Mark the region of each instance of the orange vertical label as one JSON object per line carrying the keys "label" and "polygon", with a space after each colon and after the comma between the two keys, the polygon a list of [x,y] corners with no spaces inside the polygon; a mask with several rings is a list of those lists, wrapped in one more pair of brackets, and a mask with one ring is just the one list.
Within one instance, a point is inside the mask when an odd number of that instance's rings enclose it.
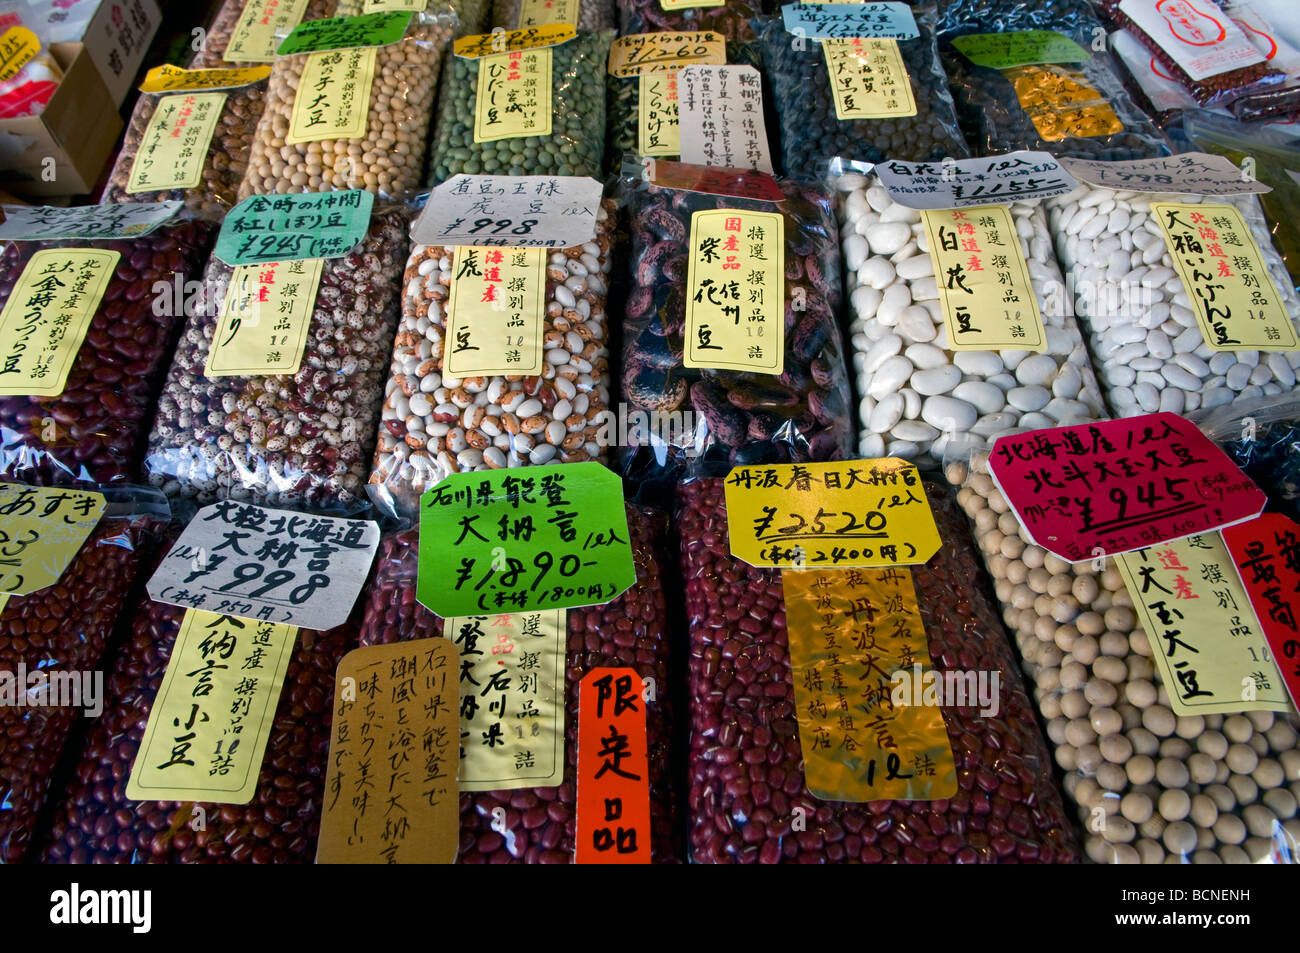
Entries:
{"label": "orange vertical label", "polygon": [[650,834],[648,747],[643,679],[631,668],[600,667],[592,670],[583,677],[579,688],[576,839],[576,863],[617,864],[651,863]]}

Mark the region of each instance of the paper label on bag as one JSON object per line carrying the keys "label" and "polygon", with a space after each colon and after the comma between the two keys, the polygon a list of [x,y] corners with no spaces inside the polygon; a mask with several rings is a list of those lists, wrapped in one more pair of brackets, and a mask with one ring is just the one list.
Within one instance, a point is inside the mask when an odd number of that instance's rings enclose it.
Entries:
{"label": "paper label on bag", "polygon": [[852,568],[923,564],[940,548],[940,536],[916,466],[898,458],[819,463],[759,465],[733,468],[724,483],[730,552],[734,556],[758,568]]}
{"label": "paper label on bag", "polygon": [[232,32],[223,56],[224,61],[234,63],[241,62],[272,63],[281,42],[301,21],[309,4],[309,0],[247,0]]}
{"label": "paper label on bag", "polygon": [[[1300,526],[1282,514],[1268,513],[1257,519],[1231,527],[1223,532],[1223,539],[1261,627],[1292,704],[1300,707],[1300,622],[1296,613],[1300,606]],[[1253,684],[1243,682],[1243,688],[1257,692],[1275,687],[1269,679],[1270,670],[1263,665],[1250,674]]]}
{"label": "paper label on bag", "polygon": [[277,52],[279,56],[361,48],[374,48],[392,44],[402,39],[412,18],[411,12],[387,12],[352,16],[310,20],[299,23],[280,45]]}
{"label": "paper label on bag", "polygon": [[297,144],[330,139],[361,139],[366,132],[377,53],[376,48],[353,48],[308,54],[298,86],[286,142]]}
{"label": "paper label on bag", "polygon": [[780,213],[720,209],[694,212],[691,217],[686,301],[684,366],[780,375],[785,367],[784,218]]}
{"label": "paper label on bag", "polygon": [[32,241],[74,239],[92,240],[137,237],[148,234],[167,221],[185,205],[180,199],[162,202],[120,203],[63,208],[47,206],[3,206],[4,220],[0,224],[0,241]]}
{"label": "paper label on bag", "polygon": [[133,161],[126,192],[130,194],[175,189],[189,189],[198,187],[202,181],[202,171],[208,157],[209,147],[227,97],[226,92],[184,93],[163,97],[158,102],[147,126]]}
{"label": "paper label on bag", "polygon": [[187,525],[149,580],[146,590],[154,601],[261,621],[271,621],[324,631],[346,622],[368,573],[379,543],[379,527],[372,521],[310,515],[233,501],[225,501],[202,507]]}
{"label": "paper label on bag", "polygon": [[97,524],[107,506],[104,496],[96,492],[59,488],[41,488],[12,483],[0,483],[0,594],[6,601],[11,596],[24,596],[55,584],[79,551]]}
{"label": "paper label on bag", "polygon": [[1196,152],[1171,156],[1127,161],[1104,161],[1062,157],[1062,165],[1078,180],[1095,186],[1152,193],[1172,193],[1214,196],[1270,192],[1271,187],[1246,174],[1226,157]]}
{"label": "paper label on bag", "polygon": [[1166,52],[1191,79],[1198,80],[1266,61],[1266,57],[1256,49],[1228,15],[1211,3],[1198,0],[1120,0],[1119,9]]}
{"label": "paper label on bag", "polygon": [[194,801],[246,805],[254,797],[269,734],[298,632],[297,627],[190,610],[185,613],[128,780],[126,797],[136,801]]}
{"label": "paper label on bag", "polygon": [[577,26],[581,0],[521,0],[518,21],[513,27],[517,29],[556,24]]}
{"label": "paper label on bag", "polygon": [[955,351],[975,351],[1007,349],[1042,352],[1047,349],[1046,334],[1017,231],[1009,209],[1001,204],[922,212],[921,217],[926,231],[950,348]]}
{"label": "paper label on bag", "polygon": [[638,154],[646,156],[657,156],[679,155],[681,151],[678,94],[678,72],[645,72],[639,76],[638,105]]}
{"label": "paper label on bag", "polygon": [[116,251],[70,248],[35,251],[11,290],[0,314],[0,395],[54,397],[63,393],[69,372],[122,255]]}
{"label": "paper label on bag", "polygon": [[575,822],[575,864],[647,864],[651,862],[649,747],[644,679],[633,669],[623,667],[597,667],[584,674],[579,686],[578,741]]}
{"label": "paper label on bag", "polygon": [[920,35],[913,13],[907,4],[895,2],[855,3],[846,2],[824,5],[796,3],[787,4],[781,7],[785,30],[792,35],[818,40],[864,38],[914,39]]}
{"label": "paper label on bag", "polygon": [[505,246],[563,248],[575,247],[595,240],[603,185],[590,177],[479,175],[457,174],[435,188],[410,230],[412,243],[446,246]]}
{"label": "paper label on bag", "polygon": [[481,58],[495,56],[509,52],[518,52],[545,48],[561,45],[576,37],[576,28],[568,24],[551,24],[508,31],[466,36],[456,40],[453,45],[454,55],[464,58]]}
{"label": "paper label on bag", "polygon": [[271,375],[295,375],[300,367],[324,264],[320,258],[234,267],[205,365],[205,377]]}
{"label": "paper label on bag", "polygon": [[1082,63],[1091,59],[1091,54],[1072,39],[1056,31],[1044,30],[1026,30],[998,33],[978,33],[952,37],[952,45],[975,65],[999,70],[1028,65],[1063,63]]}
{"label": "paper label on bag", "polygon": [[150,93],[193,92],[237,88],[264,80],[270,75],[271,69],[268,65],[244,68],[218,68],[189,70],[165,64],[149,70],[139,88],[143,92]]}
{"label": "paper label on bag", "polygon": [[13,78],[39,53],[41,44],[39,39],[33,31],[21,25],[12,26],[0,35],[0,83],[6,83]]}
{"label": "paper label on bag", "polygon": [[910,568],[855,570],[786,570],[781,573],[789,642],[790,664],[806,784],[813,796],[827,801],[934,800],[951,797],[958,792],[957,771],[939,697],[943,679],[934,670]]}
{"label": "paper label on bag", "polygon": [[621,481],[616,474],[594,461],[452,475],[423,494],[420,503],[420,542],[417,599],[436,614],[444,617],[500,612],[524,612],[605,604],[634,584],[636,574],[630,547]]}
{"label": "paper label on bag", "polygon": [[666,11],[671,11],[702,7],[716,7],[725,5],[726,0],[659,0],[661,8]]}
{"label": "paper label on bag", "polygon": [[552,134],[552,81],[553,55],[549,48],[511,52],[482,58],[478,65],[474,141],[478,143],[521,137],[548,136]]}
{"label": "paper label on bag", "polygon": [[1236,207],[1225,204],[1185,204],[1157,202],[1151,204],[1151,214],[1160,227],[1199,324],[1205,343],[1213,351],[1281,351],[1300,350],[1300,339],[1265,264],[1255,238]]}
{"label": "paper label on bag", "polygon": [[838,120],[873,119],[916,116],[917,109],[910,79],[896,39],[840,40],[829,39],[821,42],[835,103],[836,116]]}
{"label": "paper label on bag", "polygon": [[565,766],[565,728],[567,612],[563,609],[514,614],[508,613],[447,618],[443,631],[459,651],[460,716],[459,721],[460,754],[459,773],[461,791],[484,791],[557,786],[562,784]]}
{"label": "paper label on bag", "polygon": [[1289,711],[1290,706],[1282,680],[1251,604],[1220,533],[1209,533],[1117,556],[1116,562],[1148,637],[1160,679],[1169,693],[1169,707],[1180,717],[1257,710]]}
{"label": "paper label on bag", "polygon": [[1190,422],[1175,414],[1165,412],[1115,420],[1038,430],[997,438],[989,457],[989,472],[1031,541],[1071,563],[1127,552],[1222,528],[1259,515],[1267,497],[1221,450]]}
{"label": "paper label on bag", "polygon": [[1019,103],[1032,122],[1039,136],[1046,141],[1058,141],[1071,137],[1095,137],[1111,135],[1123,131],[1123,125],[1111,105],[1100,92],[1087,82],[1081,71],[1061,66],[1025,66],[1003,71],[1003,76],[1012,83]]}
{"label": "paper label on bag", "polygon": [[761,75],[756,68],[749,66],[691,66],[678,71],[679,136],[682,162],[733,168],[747,168],[771,174],[773,170],[769,154],[763,110]]}
{"label": "paper label on bag", "polygon": [[875,165],[874,171],[893,200],[915,210],[947,209],[984,204],[1033,200],[1066,194],[1078,187],[1078,183],[1063,166],[1062,162],[1045,152],[1018,151],[997,156],[953,160],[910,162],[888,159]]}
{"label": "paper label on bag", "polygon": [[456,247],[453,257],[453,276],[447,309],[447,331],[444,347],[444,374],[457,378],[512,375],[533,376],[542,374],[544,358],[543,347],[547,251],[539,248],[485,249],[474,247]]}
{"label": "paper label on bag", "polygon": [[346,255],[366,237],[375,200],[373,194],[362,189],[331,192],[252,196],[236,205],[223,219],[214,253],[223,262],[232,266],[304,259],[337,258]]}
{"label": "paper label on bag", "polygon": [[659,32],[619,37],[612,43],[609,60],[608,73],[619,78],[641,75],[648,72],[664,71],[673,72],[690,65],[722,65],[726,63],[725,42],[721,34],[708,31],[690,32]]}
{"label": "paper label on bag", "polygon": [[343,657],[336,672],[331,735],[316,860],[317,864],[451,864],[459,849],[459,789],[457,781],[458,695],[457,685],[458,661],[454,646],[444,637],[359,647]]}
{"label": "paper label on bag", "polygon": [[425,10],[428,5],[427,0],[364,0],[362,14],[383,13],[413,13]]}

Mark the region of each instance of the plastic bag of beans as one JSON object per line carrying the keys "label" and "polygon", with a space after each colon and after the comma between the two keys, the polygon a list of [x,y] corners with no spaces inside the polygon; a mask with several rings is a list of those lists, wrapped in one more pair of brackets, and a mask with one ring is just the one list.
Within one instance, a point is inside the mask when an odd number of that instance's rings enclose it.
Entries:
{"label": "plastic bag of beans", "polygon": [[1073,835],[1051,772],[1050,755],[1035,722],[1014,659],[984,586],[975,583],[980,569],[963,520],[944,487],[925,484],[944,545],[926,565],[897,570],[910,574],[934,670],[998,672],[997,712],[982,716],[980,707],[943,705],[942,718],[956,768],[957,794],[944,800],[876,800],[862,803],[820,800],[807,789],[797,713],[781,570],[754,568],[729,554],[726,506],[722,478],[693,479],[680,488],[678,514],[690,631],[688,670],[690,726],[688,838],[692,861],[713,863],[844,862],[967,863],[1072,862],[1077,858]]}
{"label": "plastic bag of beans", "polygon": [[1281,258],[1274,249],[1260,205],[1253,195],[1200,196],[1116,190],[1084,184],[1072,192],[1046,201],[1058,259],[1077,290],[1075,310],[1088,339],[1095,368],[1109,406],[1118,417],[1166,410],[1181,413],[1220,405],[1236,398],[1277,394],[1294,386],[1300,363],[1300,351],[1212,350],[1204,336],[1151,204],[1157,202],[1230,204],[1238,210],[1259,248],[1264,265],[1293,327],[1300,303]]}
{"label": "plastic bag of beans", "polygon": [[988,472],[987,459],[980,454],[969,464],[949,463],[948,480],[961,488],[957,499],[972,521],[1009,630],[1013,632],[1059,767],[1065,772],[1065,789],[1076,804],[1088,857],[1099,863],[1254,863],[1268,858],[1275,836],[1294,846],[1300,839],[1296,797],[1300,794],[1300,752],[1297,716],[1264,711],[1176,717],[1152,657],[1153,648],[1113,557],[1098,569],[1094,561],[1070,564],[1030,542]]}
{"label": "plastic bag of beans", "polygon": [[1003,433],[1094,419],[1104,412],[1101,395],[1054,256],[1041,201],[1018,202],[1009,206],[1046,334],[1046,349],[1039,353],[1017,350],[952,351],[949,341],[921,213],[893,201],[867,164],[835,159],[830,172],[836,194],[850,311],[850,348],[858,392],[859,452],[864,459],[895,455],[927,466],[939,463],[950,447],[986,446]]}
{"label": "plastic bag of beans", "polygon": [[757,0],[731,0],[714,6],[687,7],[674,10],[666,10],[658,0],[616,0],[620,24],[620,36],[635,34],[671,31],[711,31],[720,33],[725,39],[751,43],[755,38],[754,19],[764,12],[763,4]]}
{"label": "plastic bag of beans", "polygon": [[0,612],[0,670],[24,698],[30,698],[31,676],[39,670],[47,674],[47,691],[54,691],[57,676],[73,679],[63,683],[64,699],[79,700],[79,705],[5,703],[0,709],[0,862],[17,863],[29,857],[39,817],[65,747],[82,717],[97,718],[107,706],[100,664],[111,644],[115,621],[127,602],[138,572],[145,569],[153,547],[167,517],[167,505],[158,493],[124,487],[116,489],[96,488],[108,497],[109,507],[55,584],[25,596],[11,596]]}
{"label": "plastic bag of beans", "polygon": [[1292,390],[1277,395],[1238,399],[1207,411],[1199,411],[1189,416],[1209,438],[1215,441],[1250,478],[1268,494],[1269,509],[1277,509],[1294,519],[1300,518],[1300,400]]}
{"label": "plastic bag of beans", "polygon": [[[648,464],[649,471],[683,469],[689,457],[693,466],[721,461],[736,464],[837,459],[847,455],[851,446],[850,395],[841,336],[836,317],[840,304],[839,249],[830,194],[816,187],[755,175],[782,198],[772,201],[661,186],[628,173],[621,184],[632,230],[630,267],[633,285],[627,304],[623,335],[623,394],[630,410],[649,420],[645,441],[629,426],[629,446],[654,449],[655,462],[638,450],[628,457],[629,471]],[[688,272],[693,214],[701,211],[732,210],[780,215],[783,227],[783,288],[784,338],[780,374],[685,366]],[[689,187],[692,176],[739,175],[738,170],[707,170],[702,167],[660,162],[657,169],[669,170]]]}
{"label": "plastic bag of beans", "polygon": [[[553,16],[555,7],[568,8],[568,3],[561,0],[494,0],[492,16],[492,27],[509,31],[553,22],[546,17]],[[577,12],[576,27],[581,30],[598,30],[611,29],[616,26],[613,0],[569,0]],[[466,32],[481,32],[481,30],[465,31]]]}
{"label": "plastic bag of beans", "polygon": [[821,176],[827,159],[847,154],[872,163],[887,158],[915,161],[968,157],[970,152],[960,130],[944,71],[940,65],[932,30],[933,8],[925,6],[913,7],[920,36],[896,42],[915,106],[915,115],[875,119],[840,119],[826,59],[821,41],[795,41],[780,19],[764,18],[757,26],[780,120],[784,174],[814,181]]}
{"label": "plastic bag of beans", "polygon": [[605,116],[605,70],[613,32],[580,30],[574,38],[551,48],[551,132],[547,135],[514,137],[475,142],[476,114],[480,67],[484,60],[452,55],[443,82],[436,129],[430,148],[429,185],[436,185],[459,173],[527,175],[546,174],[600,178],[604,156]]}
{"label": "plastic bag of beans", "polygon": [[383,392],[383,378],[399,313],[400,273],[407,252],[408,208],[376,203],[364,241],[343,257],[324,259],[299,369],[295,374],[206,377],[205,368],[234,269],[215,256],[210,257],[197,298],[197,310],[186,325],[158,404],[143,468],[149,480],[171,496],[195,497],[201,504],[228,497],[274,506],[351,510],[366,504],[365,486]]}
{"label": "plastic bag of beans", "polygon": [[606,303],[616,220],[616,205],[608,199],[598,213],[596,237],[584,245],[548,253],[543,324],[543,372],[540,376],[496,375],[456,379],[444,373],[447,306],[455,259],[455,248],[415,244],[403,275],[402,318],[398,328],[370,479],[370,496],[385,513],[414,515],[423,492],[454,472],[602,459],[605,450],[598,438],[609,417],[610,381]]}
{"label": "plastic bag of beans", "polygon": [[1050,4],[1039,3],[1034,0],[936,0],[937,12],[936,30],[941,39],[948,35],[962,33],[1000,33],[1031,30],[1050,30],[1065,33],[1086,46],[1099,31],[1105,32],[1090,0],[1057,0]]}
{"label": "plastic bag of beans", "polygon": [[276,25],[275,36],[267,39],[266,49],[258,51],[258,60],[240,60],[240,50],[228,50],[229,45],[236,36],[246,12],[250,18],[258,14],[271,15],[269,0],[225,0],[204,35],[201,44],[188,65],[189,69],[208,69],[238,66],[249,66],[272,62],[275,50],[271,45],[277,46],[299,21],[334,17],[337,0],[308,0],[299,19]]}
{"label": "plastic bag of beans", "polygon": [[[374,49],[374,66],[363,136],[351,138],[331,138],[289,143],[300,81],[318,53],[277,57],[268,84],[265,106],[253,140],[247,171],[239,190],[239,200],[258,194],[323,191],[364,188],[388,198],[417,188],[421,176],[441,59],[452,37],[455,19],[450,13],[419,12],[413,15],[404,36],[399,41]],[[348,0],[339,4],[338,15],[348,15]]]}
{"label": "plastic bag of beans", "polygon": [[[217,218],[235,204],[237,192],[246,172],[253,134],[265,102],[265,81],[239,87],[201,92],[192,97],[185,93],[141,93],[128,123],[124,139],[103,194],[101,202],[133,202],[183,200],[189,209],[212,218]],[[210,138],[197,144],[206,154],[198,171],[198,184],[192,187],[150,188],[150,175],[135,172],[141,148],[157,144],[159,137],[174,129],[182,110],[197,110],[193,100],[201,101],[203,110],[215,110]],[[153,182],[177,182],[170,154],[165,161],[166,168],[159,168],[152,173]],[[150,126],[157,122],[151,137]],[[191,169],[188,161],[182,168]]]}
{"label": "plastic bag of beans", "polygon": [[[42,484],[76,481],[103,484],[130,479],[137,473],[156,393],[183,318],[179,295],[159,296],[159,282],[170,290],[197,278],[216,231],[209,222],[183,213],[142,236],[112,240],[13,241],[0,244],[0,306],[6,303],[36,255],[38,270],[75,264],[83,258],[60,259],[52,253],[61,249],[112,252],[119,256],[68,369],[62,392],[54,396],[0,395],[0,479]],[[24,283],[30,292],[31,275]]]}
{"label": "plastic bag of beans", "polygon": [[[662,547],[667,521],[661,512],[630,504],[625,508],[638,581],[630,589],[606,605],[567,610],[564,780],[561,786],[461,793],[459,863],[570,863],[574,856],[579,682],[588,671],[599,666],[629,666],[659,686],[657,702],[646,705],[650,776],[651,853],[653,863],[675,862],[681,857],[677,827],[677,793],[671,761],[672,719],[668,692],[670,637],[664,594]],[[365,611],[360,638],[363,646],[442,636],[444,621],[416,601],[418,531],[411,529],[382,540],[374,575],[364,596]],[[494,810],[505,808],[504,831],[494,821]]]}
{"label": "plastic bag of beans", "polygon": [[49,837],[42,840],[41,860],[46,863],[311,863],[314,857],[324,793],[336,668],[344,653],[355,645],[355,626],[351,623],[328,631],[298,630],[273,719],[253,799],[246,805],[194,802],[140,801],[127,798],[127,784],[187,610],[151,601],[144,595],[128,612],[129,628],[106,681],[106,708],[87,733],[70,780],[55,805]]}

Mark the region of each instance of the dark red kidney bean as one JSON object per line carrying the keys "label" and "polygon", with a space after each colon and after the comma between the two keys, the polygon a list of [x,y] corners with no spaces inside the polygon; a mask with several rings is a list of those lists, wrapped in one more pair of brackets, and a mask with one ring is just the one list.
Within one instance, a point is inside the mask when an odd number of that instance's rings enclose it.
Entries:
{"label": "dark red kidney bean", "polygon": [[[723,479],[711,478],[687,482],[680,489],[678,514],[690,631],[688,669],[690,724],[688,838],[692,861],[714,863],[857,862],[954,863],[1078,862],[1078,853],[1051,770],[1051,761],[995,608],[979,584],[980,565],[964,520],[943,486],[925,483],[944,545],[928,564],[911,570],[935,668],[1000,672],[1000,712],[986,719],[973,707],[943,709],[958,776],[959,793],[944,801],[823,802],[806,789],[797,723],[780,571],[757,569],[729,555]],[[803,808],[807,830],[792,831],[793,808]],[[757,627],[742,624],[748,617],[762,623]]]}
{"label": "dark red kidney bean", "polygon": [[138,470],[157,392],[175,341],[174,332],[184,324],[181,302],[168,300],[172,306],[157,309],[173,313],[155,314],[155,283],[162,282],[172,289],[197,277],[216,230],[208,221],[196,220],[173,221],[139,238],[108,241],[9,242],[0,250],[0,306],[6,301],[31,256],[38,250],[63,247],[91,248],[116,251],[122,256],[69,371],[63,393],[56,397],[0,396],[0,478],[42,485],[72,481],[106,483],[131,479]]}
{"label": "dark red kidney bean", "polygon": [[[653,863],[675,863],[681,856],[676,827],[677,797],[670,770],[671,710],[668,695],[669,636],[660,554],[666,519],[661,513],[629,505],[627,516],[638,581],[620,597],[604,605],[568,610],[566,673],[566,761],[563,783],[557,787],[462,793],[460,799],[460,847],[457,863],[571,863],[574,857],[578,695],[580,679],[594,667],[627,666],[656,681],[658,701],[646,707],[651,787],[651,852]],[[367,594],[360,638],[362,646],[442,636],[443,621],[416,601],[418,531],[413,529],[384,538]],[[493,809],[505,808],[508,839],[492,829]]]}
{"label": "dark red kidney bean", "polygon": [[[349,624],[324,632],[300,629],[272,724],[254,798],[246,805],[128,800],[124,789],[186,610],[145,599],[130,616],[130,640],[118,654],[106,684],[105,709],[87,733],[72,779],[55,808],[50,836],[43,840],[43,862],[100,863],[311,863],[315,857],[329,745],[335,670],[344,653],[355,644],[355,625]],[[203,809],[203,829],[191,829],[195,806]]]}
{"label": "dark red kidney bean", "polygon": [[[97,525],[57,583],[24,597],[11,597],[0,614],[0,671],[17,675],[21,663],[28,673],[35,671],[80,673],[97,670],[109,643],[114,624],[136,578],[143,554],[150,548],[158,523],[146,518],[105,518]],[[40,811],[49,791],[59,757],[84,709],[61,706],[0,707],[0,862],[17,863],[27,857]]]}

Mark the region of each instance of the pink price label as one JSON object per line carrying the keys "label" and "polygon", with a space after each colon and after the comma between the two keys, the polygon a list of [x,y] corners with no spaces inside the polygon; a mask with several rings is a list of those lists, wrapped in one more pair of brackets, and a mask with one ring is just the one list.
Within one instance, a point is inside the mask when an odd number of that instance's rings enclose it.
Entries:
{"label": "pink price label", "polygon": [[1225,454],[1190,422],[1174,413],[1158,413],[1133,418],[1039,430],[998,438],[988,459],[993,478],[1033,542],[1071,563],[1126,552],[1232,525],[1261,514],[1267,497]]}
{"label": "pink price label", "polygon": [[[1282,514],[1270,513],[1222,531],[1223,539],[1252,605],[1293,704],[1300,705],[1300,560],[1300,526]],[[1270,669],[1262,666],[1252,677],[1258,682],[1263,678],[1266,687]]]}

